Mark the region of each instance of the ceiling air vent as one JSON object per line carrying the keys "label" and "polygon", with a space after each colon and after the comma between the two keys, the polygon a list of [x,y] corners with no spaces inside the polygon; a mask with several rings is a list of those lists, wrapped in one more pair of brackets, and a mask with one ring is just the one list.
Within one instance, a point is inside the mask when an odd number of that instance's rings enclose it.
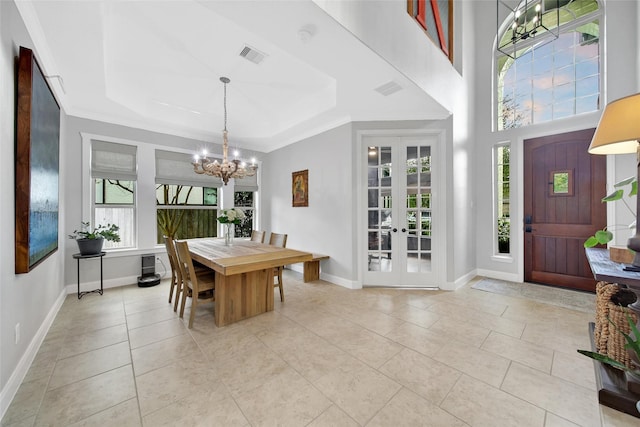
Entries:
{"label": "ceiling air vent", "polygon": [[247,45],[246,44],[240,53],[240,56],[244,58],[253,63],[258,64],[263,61],[266,56],[265,54]]}
{"label": "ceiling air vent", "polygon": [[376,91],[384,96],[388,96],[392,94],[401,90],[402,90],[402,88],[399,84],[394,81],[391,81],[387,83],[376,88],[375,91]]}

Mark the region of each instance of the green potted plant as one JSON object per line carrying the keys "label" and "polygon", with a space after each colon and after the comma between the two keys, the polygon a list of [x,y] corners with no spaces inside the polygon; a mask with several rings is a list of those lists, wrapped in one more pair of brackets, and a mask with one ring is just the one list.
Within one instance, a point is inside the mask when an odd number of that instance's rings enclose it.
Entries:
{"label": "green potted plant", "polygon": [[[616,330],[624,336],[626,342],[625,347],[629,354],[631,367],[627,367],[625,364],[610,357],[596,352],[585,350],[576,350],[581,354],[625,372],[627,376],[627,380],[631,380],[636,383],[640,384],[640,333],[635,323],[629,314],[625,313],[631,332],[628,334],[623,331],[611,320],[607,319],[613,326]],[[640,413],[640,399],[635,405]]]}
{"label": "green potted plant", "polygon": [[[623,187],[630,186],[628,196],[629,198],[637,196],[638,184],[636,177],[631,177],[614,184],[614,192],[601,199],[603,203],[608,202],[621,201],[623,204],[635,218],[636,214],[629,203],[624,197],[624,191]],[[584,242],[584,248],[590,248],[600,244],[608,244],[613,238],[612,227],[608,226],[603,229],[598,231]],[[636,224],[634,222],[626,228],[635,228]]]}
{"label": "green potted plant", "polygon": [[68,238],[76,240],[81,255],[91,255],[98,254],[101,252],[104,241],[105,240],[120,242],[119,227],[114,224],[99,225],[91,229],[89,222],[81,222],[82,226],[80,230],[74,230],[72,234],[70,234]]}

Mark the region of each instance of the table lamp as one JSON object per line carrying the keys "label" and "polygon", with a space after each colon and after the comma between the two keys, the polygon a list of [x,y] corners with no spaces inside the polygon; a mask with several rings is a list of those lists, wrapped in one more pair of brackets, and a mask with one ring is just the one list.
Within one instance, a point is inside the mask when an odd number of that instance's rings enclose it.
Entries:
{"label": "table lamp", "polygon": [[[602,155],[613,154],[637,153],[637,178],[640,174],[640,93],[613,101],[606,106],[595,132],[588,150],[589,153]],[[640,271],[640,233],[638,217],[640,213],[640,197],[636,196],[636,234],[628,240],[627,247],[635,252],[635,257],[631,267],[624,268],[633,271]]]}

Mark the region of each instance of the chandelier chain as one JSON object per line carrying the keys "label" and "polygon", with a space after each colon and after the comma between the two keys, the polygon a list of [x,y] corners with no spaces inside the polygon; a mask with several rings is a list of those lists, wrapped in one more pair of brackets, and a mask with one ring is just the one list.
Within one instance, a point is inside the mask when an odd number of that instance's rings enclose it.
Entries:
{"label": "chandelier chain", "polygon": [[224,131],[227,131],[227,84],[228,83],[224,82]]}

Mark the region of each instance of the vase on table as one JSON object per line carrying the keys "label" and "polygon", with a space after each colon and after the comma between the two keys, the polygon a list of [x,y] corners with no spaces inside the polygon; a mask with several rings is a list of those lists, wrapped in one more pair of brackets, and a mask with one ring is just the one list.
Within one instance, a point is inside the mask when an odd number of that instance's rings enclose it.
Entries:
{"label": "vase on table", "polygon": [[232,246],[234,237],[233,232],[233,224],[229,223],[225,223],[227,224],[224,224],[224,228],[223,233],[224,231],[225,246]]}

